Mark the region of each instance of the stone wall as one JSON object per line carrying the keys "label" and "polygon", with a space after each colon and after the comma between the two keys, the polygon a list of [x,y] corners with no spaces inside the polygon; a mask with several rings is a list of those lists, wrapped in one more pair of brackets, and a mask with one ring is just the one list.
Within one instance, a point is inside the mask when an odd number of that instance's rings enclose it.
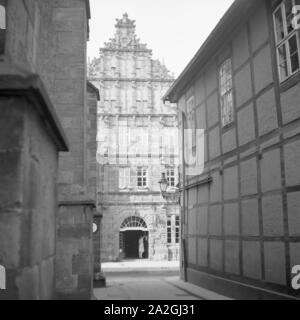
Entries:
{"label": "stone wall", "polygon": [[59,157],[59,173],[58,190],[60,205],[57,228],[58,238],[57,246],[58,256],[56,263],[57,273],[57,296],[66,299],[91,299],[93,274],[92,243],[92,227],[95,204],[95,159],[92,155],[95,148],[93,137],[96,138],[95,117],[95,109],[89,114],[87,95],[86,60],[86,42],[88,38],[88,24],[89,14],[87,1],[69,1],[65,0],[53,2],[54,37],[56,45],[54,85],[53,99],[70,143],[70,152]]}
{"label": "stone wall", "polygon": [[65,202],[60,202],[58,218],[57,245],[56,283],[56,291],[57,289],[56,299],[77,300],[88,300],[92,297],[93,279],[93,242],[91,225],[93,221],[94,203],[83,202],[79,203]]}
{"label": "stone wall", "polygon": [[56,47],[55,66],[56,67],[54,79],[55,85],[54,95],[53,99],[67,135],[70,142],[70,153],[61,156],[60,160],[59,189],[60,200],[69,199],[72,195],[86,197],[87,175],[86,150],[86,134],[85,130],[87,117],[86,96],[86,52],[87,30],[87,14],[85,1],[60,1],[53,4],[54,8],[53,16]]}
{"label": "stone wall", "polygon": [[[27,237],[35,236],[31,248],[21,253],[26,261],[31,259],[30,255],[41,254],[38,245],[48,242],[50,249],[43,248],[49,259],[41,272],[38,263],[42,263],[42,258],[34,264],[35,260],[29,265],[35,270],[27,270],[32,279],[32,287],[37,288],[36,273],[40,272],[42,281],[46,281],[42,273],[48,272],[52,287],[47,286],[46,293],[40,291],[44,289],[42,283],[38,289],[32,290],[32,295],[28,298],[48,298],[53,297],[53,283],[55,248],[55,229],[53,224],[58,213],[56,231],[58,236],[56,246],[59,255],[56,261],[56,269],[63,273],[57,275],[57,292],[67,298],[67,293],[90,299],[93,273],[92,268],[92,251],[91,234],[85,230],[92,230],[92,209],[95,205],[95,183],[92,153],[95,148],[91,141],[95,124],[89,118],[86,98],[86,42],[88,38],[89,2],[85,0],[63,0],[59,1],[41,0],[12,0],[6,2],[7,16],[7,25],[4,54],[0,58],[0,73],[7,75],[18,75],[26,77],[30,74],[38,74],[46,89],[47,103],[54,105],[70,143],[70,152],[62,154],[59,159],[59,173],[58,178],[54,168],[51,177],[46,167],[39,170],[41,177],[33,179],[40,179],[43,183],[48,179],[48,184],[54,179],[58,184],[58,199],[65,202],[58,212],[56,199],[49,195],[49,203],[35,189],[29,192],[30,188],[25,189],[25,184],[31,182],[26,180],[23,189],[28,191],[28,198],[38,202],[38,209],[46,215],[42,221],[34,211],[32,220],[34,224],[34,231],[31,236],[31,226],[26,229],[26,225],[22,226]],[[33,158],[42,165],[45,160],[35,149],[44,150],[49,143],[45,140],[45,146],[41,146],[33,138],[30,142],[31,149],[38,154]],[[49,165],[54,165],[49,151],[45,150],[45,156],[49,153]],[[29,290],[25,288],[20,298],[26,297]],[[62,274],[66,277],[66,283],[62,284]],[[81,208],[82,217],[78,217],[78,208]],[[43,190],[43,185],[37,185],[37,190]],[[50,211],[46,207],[51,204],[54,211]],[[47,231],[43,225],[48,221],[49,225]],[[84,254],[89,259],[76,258]],[[72,260],[66,261],[62,256],[68,256]],[[70,212],[74,212],[74,218],[69,218]],[[66,243],[73,242],[72,249]],[[32,165],[33,174],[37,169]],[[78,239],[77,232],[83,236]],[[41,140],[44,132],[40,132]],[[18,206],[22,209],[22,202]],[[48,264],[52,263],[52,269]],[[54,120],[58,123],[55,115]],[[71,277],[74,281],[70,282]]]}
{"label": "stone wall", "polygon": [[[97,118],[97,112],[98,102],[100,99],[99,91],[93,84],[88,81],[87,84],[87,106],[88,110],[87,125],[87,148],[88,146],[87,155],[87,162],[89,167],[88,174],[88,193],[93,194],[95,199],[97,195],[98,179],[98,165],[96,156],[97,152],[97,131],[98,127]],[[102,215],[99,206],[94,214],[93,225],[94,228],[97,227],[97,231],[93,232],[93,245],[94,267],[94,278],[98,280],[101,276],[101,264],[100,235]],[[101,130],[100,126],[98,130]]]}
{"label": "stone wall", "polygon": [[48,0],[11,0],[7,2],[7,24],[5,48],[5,60],[19,68],[39,75],[44,83],[50,97],[53,98],[55,64],[53,64],[55,52],[55,39],[53,36],[53,24],[52,20],[53,10],[52,5],[54,1]]}
{"label": "stone wall", "polygon": [[[86,126],[85,124],[86,132],[86,141],[87,177],[87,193],[92,195],[95,200],[97,189],[97,183],[98,167],[96,155],[97,153],[97,117],[97,108],[100,97],[98,89],[89,82],[87,82],[87,96],[86,94],[87,101],[86,103],[87,107]],[[98,129],[101,130],[101,128]]]}
{"label": "stone wall", "polygon": [[[65,143],[59,137],[60,125],[51,102],[51,97],[53,90],[53,62],[54,49],[52,34],[52,1],[20,1],[0,1],[6,8],[7,17],[5,34],[4,53],[0,58],[1,95],[1,163],[5,164],[1,169],[0,226],[1,230],[0,249],[0,264],[7,268],[6,276],[7,290],[1,292],[1,299],[50,299],[54,297],[55,289],[55,255],[57,200],[57,187],[58,151],[68,151]],[[38,73],[39,77],[30,75]],[[21,96],[18,91],[22,92]]]}
{"label": "stone wall", "polygon": [[1,112],[0,123],[0,160],[1,164],[0,175],[0,262],[6,269],[6,290],[1,290],[0,299],[35,299],[50,299],[54,297],[55,289],[55,256],[57,200],[57,189],[58,151],[67,151],[62,132],[45,91],[37,77],[22,77],[6,75],[0,75],[0,108]]}
{"label": "stone wall", "polygon": [[[204,151],[206,155],[204,172],[200,177],[191,176],[187,177],[187,185],[211,176],[212,183],[189,188],[186,192],[186,219],[185,234],[187,238],[188,268],[190,280],[197,283],[201,277],[201,271],[206,273],[281,292],[296,294],[291,288],[291,270],[294,265],[300,263],[300,225],[298,196],[300,183],[299,166],[299,124],[299,80],[285,87],[279,84],[271,11],[268,1],[263,1],[244,23],[240,23],[231,37],[227,39],[216,54],[199,73],[179,101],[179,108],[186,111],[186,101],[194,94],[196,101],[197,129],[205,129],[205,138]],[[220,107],[218,96],[218,67],[228,57],[232,58],[234,98],[234,123],[228,128],[222,128]]]}

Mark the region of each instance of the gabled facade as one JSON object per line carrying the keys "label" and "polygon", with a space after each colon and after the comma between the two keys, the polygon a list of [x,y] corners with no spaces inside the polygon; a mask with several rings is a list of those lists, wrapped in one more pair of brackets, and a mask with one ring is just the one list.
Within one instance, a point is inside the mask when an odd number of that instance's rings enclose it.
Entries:
{"label": "gabled facade", "polygon": [[138,239],[143,233],[148,235],[148,245],[144,257],[157,260],[175,260],[179,258],[179,213],[177,204],[166,204],[160,193],[159,181],[163,172],[168,172],[172,185],[177,185],[178,171],[177,134],[178,129],[176,108],[170,104],[164,105],[161,98],[174,81],[166,67],[158,61],[152,59],[152,51],[138,39],[135,33],[135,22],[129,19],[126,13],[121,19],[117,19],[115,36],[100,49],[100,58],[93,61],[90,65],[89,78],[92,83],[99,88],[101,98],[98,109],[98,143],[99,182],[98,189],[98,201],[103,215],[102,252],[102,259],[110,261],[114,260],[138,257]]}

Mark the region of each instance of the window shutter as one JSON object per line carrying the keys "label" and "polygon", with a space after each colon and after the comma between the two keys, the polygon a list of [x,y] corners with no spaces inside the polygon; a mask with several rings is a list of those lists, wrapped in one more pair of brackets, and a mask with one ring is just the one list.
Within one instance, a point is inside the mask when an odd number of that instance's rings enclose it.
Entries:
{"label": "window shutter", "polygon": [[125,170],[124,168],[120,168],[119,171],[119,188],[121,189],[125,189],[126,185],[125,180]]}
{"label": "window shutter", "polygon": [[137,101],[142,101],[142,93],[140,89],[138,89],[137,92]]}
{"label": "window shutter", "polygon": [[130,179],[131,181],[130,170],[131,172],[130,168],[126,168],[124,171],[125,178],[124,176],[125,182],[125,186],[126,188],[130,188],[131,187],[131,183]]}
{"label": "window shutter", "polygon": [[141,152],[143,155],[147,155],[148,153],[148,145],[149,147],[148,138],[148,131],[146,130],[142,130],[142,134],[141,135],[142,139],[141,144],[142,142],[141,148]]}

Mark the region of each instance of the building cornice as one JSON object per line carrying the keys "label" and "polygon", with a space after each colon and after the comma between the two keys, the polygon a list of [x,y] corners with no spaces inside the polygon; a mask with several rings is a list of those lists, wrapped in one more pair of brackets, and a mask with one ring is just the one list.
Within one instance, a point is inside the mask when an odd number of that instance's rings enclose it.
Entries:
{"label": "building cornice", "polygon": [[123,206],[130,207],[149,206],[158,206],[175,207],[179,207],[177,206],[179,205],[170,203],[164,202],[138,202],[136,203],[130,202],[129,205],[127,201],[127,203],[121,202],[104,202],[100,201],[99,203],[98,201],[98,206],[104,207],[113,206]]}
{"label": "building cornice", "polygon": [[90,76],[89,81],[101,81],[120,82],[158,82],[173,83],[174,81],[174,79],[150,78],[127,78],[109,77],[91,77]]}
{"label": "building cornice", "polygon": [[98,102],[99,100],[100,102],[100,96],[99,89],[89,81],[87,81],[87,87],[91,89],[96,94]]}
{"label": "building cornice", "polygon": [[77,206],[88,206],[94,209],[95,207],[96,209],[96,204],[95,200],[89,199],[85,199],[87,200],[75,200],[63,201],[59,201],[58,205],[59,207],[66,206],[64,207]]}
{"label": "building cornice", "polygon": [[114,195],[122,196],[126,196],[130,195],[131,196],[133,195],[138,196],[142,196],[144,197],[145,195],[150,196],[160,196],[161,194],[158,190],[157,192],[153,191],[147,191],[149,190],[143,191],[130,191],[124,190],[126,191],[110,192],[100,192],[96,193],[99,195],[116,196]]}
{"label": "building cornice", "polygon": [[[23,96],[28,99],[41,117],[48,131],[55,142],[59,151],[69,151],[68,141],[63,128],[54,107],[46,90],[39,76],[35,74],[20,75],[6,74],[0,74],[0,96]],[[10,71],[14,70],[11,66]]]}
{"label": "building cornice", "polygon": [[152,49],[139,49],[119,48],[100,48],[100,53],[105,52],[115,52],[130,53],[128,52],[137,53],[148,53],[152,55]]}
{"label": "building cornice", "polygon": [[150,118],[148,117],[155,118],[176,118],[177,120],[177,113],[171,114],[126,114],[114,113],[116,114],[110,113],[98,113],[98,117],[111,117],[113,118],[118,117],[131,118],[135,117],[136,118]]}

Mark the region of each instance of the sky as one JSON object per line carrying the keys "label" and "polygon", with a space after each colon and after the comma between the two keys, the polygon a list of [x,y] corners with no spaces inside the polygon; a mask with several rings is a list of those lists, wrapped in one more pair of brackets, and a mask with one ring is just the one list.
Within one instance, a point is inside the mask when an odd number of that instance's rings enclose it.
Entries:
{"label": "sky", "polygon": [[136,32],[142,43],[147,43],[149,49],[153,49],[153,58],[164,62],[168,69],[177,77],[183,70],[196,53],[206,39],[227,10],[235,0],[128,0],[90,0],[91,8],[90,35],[90,39],[88,43],[88,58],[92,59],[99,56],[99,48],[113,36],[115,32],[115,28],[116,18],[121,18],[126,11],[129,15],[129,19],[136,20]]}

